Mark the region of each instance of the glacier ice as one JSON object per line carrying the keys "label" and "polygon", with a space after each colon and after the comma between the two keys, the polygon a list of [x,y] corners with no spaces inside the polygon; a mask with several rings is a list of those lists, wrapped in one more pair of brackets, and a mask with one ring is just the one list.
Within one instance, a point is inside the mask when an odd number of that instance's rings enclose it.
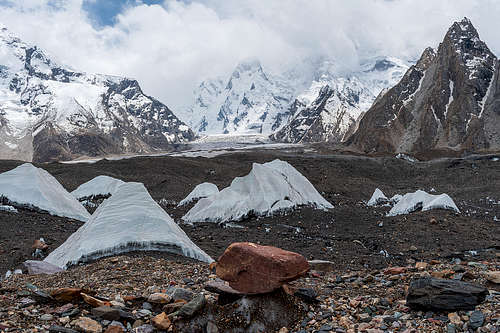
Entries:
{"label": "glacier ice", "polygon": [[392,208],[388,213],[387,216],[394,216],[403,214],[407,214],[415,211],[421,208],[422,211],[425,211],[433,209],[445,209],[452,210],[460,214],[460,212],[456,205],[449,195],[445,194],[433,195],[421,190],[417,190],[416,192],[405,194]]}
{"label": "glacier ice", "polygon": [[132,251],[143,250],[165,251],[182,255],[206,262],[210,262],[214,260],[191,241],[185,233],[174,221],[152,198],[142,183],[131,182],[120,185],[113,195],[99,206],[92,216],[90,220],[74,233],[59,247],[52,252],[45,258],[46,262],[65,268],[79,263],[86,262],[106,256]]}
{"label": "glacier ice", "polygon": [[379,188],[376,188],[372,196],[368,202],[367,205],[370,206],[374,206],[387,203],[389,200]]}
{"label": "glacier ice", "polygon": [[122,180],[107,176],[102,175],[96,177],[89,181],[81,185],[75,190],[71,193],[75,198],[80,199],[93,196],[104,195],[111,195],[115,192],[118,187],[124,183]]}
{"label": "glacier ice", "polygon": [[201,198],[205,198],[212,195],[217,194],[219,191],[216,185],[211,183],[206,182],[200,184],[196,186],[190,194],[178,204],[178,207],[191,203],[193,201],[197,200]]}
{"label": "glacier ice", "polygon": [[9,171],[0,174],[0,195],[8,199],[12,204],[34,208],[46,211],[53,215],[71,218],[86,222],[90,218],[90,214],[86,210],[53,176],[43,169],[36,167],[29,163],[25,163]]}
{"label": "glacier ice", "polygon": [[230,186],[215,194],[201,200],[182,218],[186,223],[201,222],[223,222],[240,220],[250,215],[267,216],[303,205],[308,205],[320,209],[328,209],[334,207],[320,195],[310,182],[291,165],[279,159],[263,164],[254,163],[251,172],[243,177],[235,177]]}

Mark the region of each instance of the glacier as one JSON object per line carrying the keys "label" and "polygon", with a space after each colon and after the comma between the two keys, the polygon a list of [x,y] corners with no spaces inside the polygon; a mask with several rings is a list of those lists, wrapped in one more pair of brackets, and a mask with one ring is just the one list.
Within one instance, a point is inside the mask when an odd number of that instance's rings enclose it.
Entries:
{"label": "glacier", "polygon": [[78,220],[85,222],[89,220],[90,215],[84,207],[51,175],[43,169],[36,167],[29,163],[25,163],[9,171],[0,174],[0,197],[4,197],[13,205],[25,206],[29,208],[36,208],[57,216],[66,217]]}
{"label": "glacier", "polygon": [[253,214],[259,216],[268,216],[292,209],[298,206],[305,205],[324,210],[334,207],[319,194],[312,184],[289,163],[278,159],[263,164],[253,163],[252,169],[248,175],[243,177],[236,177],[229,186],[218,193],[198,201],[196,205],[181,218],[187,223],[202,222],[222,222],[237,221]]}
{"label": "glacier", "polygon": [[367,203],[368,206],[376,206],[382,204],[388,203],[390,201],[389,200],[379,188],[376,188],[372,196],[368,202]]}
{"label": "glacier", "polygon": [[190,192],[186,198],[179,202],[178,207],[186,205],[192,202],[201,198],[205,198],[212,195],[219,193],[219,191],[216,185],[211,183],[206,182],[198,185]]}
{"label": "glacier", "polygon": [[186,256],[208,263],[213,262],[212,258],[191,241],[185,233],[174,221],[152,198],[142,183],[129,182],[120,185],[112,196],[101,204],[94,213],[90,220],[69,237],[65,242],[46,257],[44,261],[63,268],[78,264],[88,262],[103,257],[133,251],[164,251]]}
{"label": "glacier", "polygon": [[77,199],[83,199],[89,197],[102,195],[103,196],[111,195],[117,190],[120,185],[125,184],[122,180],[107,176],[103,175],[100,175],[87,182],[82,184],[75,190],[71,194]]}
{"label": "glacier", "polygon": [[419,210],[425,211],[435,209],[443,209],[452,210],[459,214],[460,211],[450,196],[446,194],[433,195],[421,190],[417,190],[416,192],[406,194],[399,199],[399,200],[386,215],[389,216],[393,216],[410,213]]}

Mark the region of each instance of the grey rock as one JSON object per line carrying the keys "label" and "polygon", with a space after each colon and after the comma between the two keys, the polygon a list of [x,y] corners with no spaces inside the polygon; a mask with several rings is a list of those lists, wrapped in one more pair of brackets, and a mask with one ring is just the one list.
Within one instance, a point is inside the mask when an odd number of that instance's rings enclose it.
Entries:
{"label": "grey rock", "polygon": [[314,289],[310,288],[300,288],[293,294],[297,297],[308,303],[316,303],[318,302],[317,295],[316,291]]}
{"label": "grey rock", "polygon": [[211,321],[208,321],[206,327],[206,333],[218,333],[219,330],[218,329],[217,325]]}
{"label": "grey rock", "polygon": [[480,311],[473,311],[470,317],[469,323],[471,328],[476,329],[482,326],[483,326],[485,318],[484,314]]}
{"label": "grey rock", "polygon": [[120,318],[120,310],[118,309],[112,308],[108,306],[99,306],[101,307],[93,308],[91,311],[92,314],[97,317],[102,319],[112,321],[121,319]]}
{"label": "grey rock", "polygon": [[53,274],[64,271],[61,267],[54,265],[44,261],[28,260],[23,263],[23,265],[27,270],[29,275],[30,274]]}
{"label": "grey rock", "polygon": [[460,281],[454,280],[448,280],[432,278],[424,278],[413,280],[410,284],[406,301],[409,307],[414,309],[444,311],[467,310],[473,309],[477,305],[482,303],[488,294],[488,289],[483,287]]}
{"label": "grey rock", "polygon": [[189,302],[190,301],[193,299],[194,294],[192,291],[181,288],[173,288],[169,294],[172,296],[173,301],[184,300]]}
{"label": "grey rock", "polygon": [[134,333],[151,333],[155,331],[154,327],[148,324],[137,327],[131,331]]}
{"label": "grey rock", "polygon": [[54,317],[50,314],[43,314],[39,319],[43,321],[50,321],[54,319]]}
{"label": "grey rock", "polygon": [[189,302],[182,307],[181,308],[177,313],[180,316],[185,318],[189,318],[193,316],[197,312],[201,310],[207,303],[205,296],[202,294],[200,294],[194,298]]}

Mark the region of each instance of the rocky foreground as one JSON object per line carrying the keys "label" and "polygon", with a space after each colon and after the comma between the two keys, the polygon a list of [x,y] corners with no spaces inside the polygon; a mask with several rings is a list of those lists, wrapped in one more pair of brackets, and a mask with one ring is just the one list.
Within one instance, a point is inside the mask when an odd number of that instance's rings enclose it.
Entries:
{"label": "rocky foreground", "polygon": [[[414,263],[410,260],[406,267],[390,267],[380,270],[337,271],[327,262],[310,262],[311,270],[303,277],[273,292],[260,295],[241,295],[217,278],[210,266],[200,263],[161,259],[148,254],[113,257],[51,275],[14,275],[0,284],[0,330],[6,332],[151,332],[159,331],[182,332],[429,332],[500,332],[500,253],[496,253],[496,259],[487,262],[461,261],[457,259]],[[478,287],[439,290],[426,288],[410,291],[415,297],[406,299],[410,284],[415,289],[414,281],[426,277],[444,279],[446,284],[468,282]],[[480,305],[469,307],[470,300],[477,301]],[[454,311],[461,303],[467,309]]]}

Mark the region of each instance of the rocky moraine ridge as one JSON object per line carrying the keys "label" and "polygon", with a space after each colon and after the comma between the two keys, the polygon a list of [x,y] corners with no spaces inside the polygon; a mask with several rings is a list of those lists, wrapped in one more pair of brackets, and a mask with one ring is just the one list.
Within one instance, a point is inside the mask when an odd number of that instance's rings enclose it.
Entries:
{"label": "rocky moraine ridge", "polygon": [[167,151],[172,144],[192,140],[195,136],[188,126],[178,119],[166,105],[144,93],[136,80],[120,77],[79,72],[58,63],[36,46],[28,45],[12,34],[4,27],[0,26],[0,156],[6,159],[17,159],[40,162],[72,159],[79,156],[93,156],[115,154],[152,152],[159,149]]}

